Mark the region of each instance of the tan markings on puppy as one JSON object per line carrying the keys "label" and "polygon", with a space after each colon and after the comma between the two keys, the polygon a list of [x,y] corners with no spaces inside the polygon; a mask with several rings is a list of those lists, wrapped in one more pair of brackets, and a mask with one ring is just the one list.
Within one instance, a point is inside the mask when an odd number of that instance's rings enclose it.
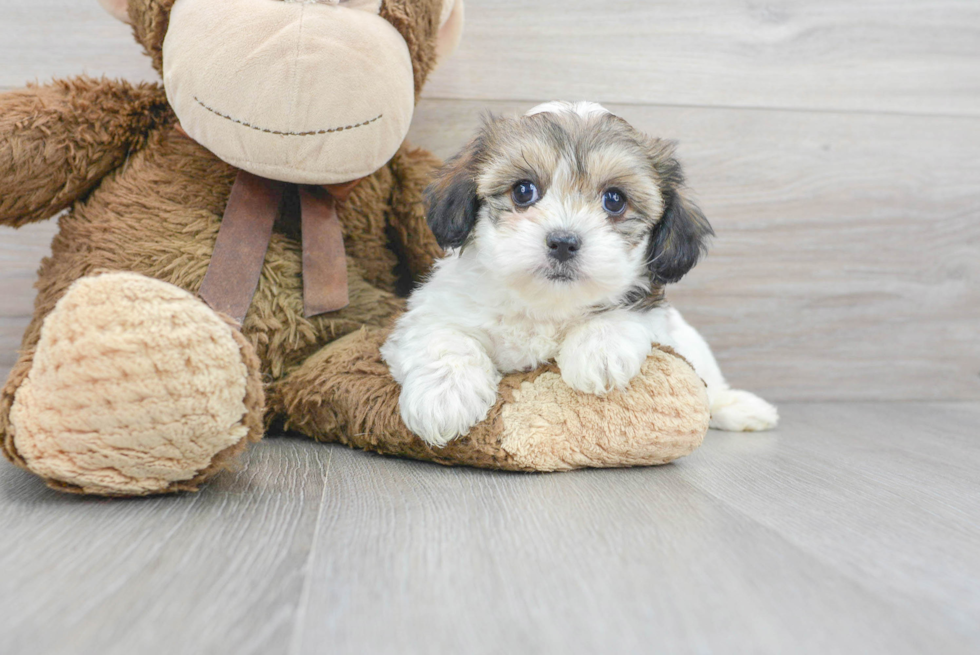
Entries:
{"label": "tan markings on puppy", "polygon": [[485,418],[493,404],[502,372],[534,369],[543,362],[556,361],[566,385],[581,392],[602,394],[625,387],[639,373],[654,341],[664,341],[669,309],[661,306],[664,284],[678,280],[697,262],[710,228],[695,207],[683,198],[682,176],[669,143],[646,137],[596,105],[549,103],[519,119],[487,119],[478,137],[450,164],[430,190],[428,222],[440,244],[451,249],[422,287],[417,289],[382,352],[402,390],[399,402],[405,424],[431,444],[444,444]]}
{"label": "tan markings on puppy", "polygon": [[[493,209],[488,203],[488,213],[492,213],[499,229],[515,228],[521,223],[526,222],[534,224],[540,224],[547,219],[547,215],[533,207],[522,210],[508,207],[504,207],[498,210]],[[495,202],[502,202],[498,200]]]}
{"label": "tan markings on puppy", "polygon": [[663,284],[679,280],[697,261],[712,230],[698,210],[684,198],[683,177],[671,143],[641,134],[621,118],[599,111],[572,111],[559,109],[516,118],[487,118],[478,137],[446,168],[431,189],[429,223],[441,244],[456,249],[479,237],[485,255],[501,275],[523,293],[536,299],[549,298],[555,303],[589,303],[598,311],[618,307],[645,307],[661,302]]}
{"label": "tan markings on puppy", "polygon": [[[524,179],[535,181],[543,197],[554,185],[563,182],[561,192],[574,191],[599,197],[605,189],[614,186],[628,190],[636,209],[643,209],[655,221],[662,209],[659,186],[663,170],[657,161],[673,156],[670,143],[642,136],[624,121],[611,115],[595,115],[584,121],[576,116],[537,114],[520,120],[496,119],[486,125],[482,136],[485,147],[484,163],[477,179],[479,194],[488,199],[496,195],[508,193],[515,182]],[[569,176],[562,180],[553,179],[562,173]]]}
{"label": "tan markings on puppy", "polygon": [[620,215],[608,215],[608,222],[630,248],[638,247],[646,241],[651,229],[660,219],[664,210],[662,187],[673,183],[671,144],[639,134],[628,123],[610,114],[593,114],[584,119],[579,115],[543,113],[517,119],[498,119],[489,121],[482,132],[483,154],[482,165],[477,175],[477,188],[486,215],[491,221],[511,224],[519,220],[541,222],[546,216],[515,205],[510,196],[515,184],[524,180],[534,182],[541,199],[558,196],[562,198],[561,212],[571,214],[591,213],[604,216],[603,195],[610,189],[621,191],[627,199],[627,210]]}
{"label": "tan markings on puppy", "polygon": [[631,147],[607,146],[583,154],[583,166],[586,175],[582,178],[583,185],[588,191],[599,197],[605,189],[616,188],[625,192],[629,205],[628,211],[641,214],[643,218],[652,222],[659,220],[663,207],[659,176],[643,150],[636,144]]}
{"label": "tan markings on puppy", "polygon": [[[517,121],[503,119],[492,125],[485,135],[486,149],[489,155],[477,179],[479,193],[486,198],[508,194],[515,183],[521,180],[530,180],[536,184],[543,196],[552,184],[552,173],[558,165],[558,154],[544,136],[529,129],[530,126]],[[509,124],[510,129],[502,129]]]}

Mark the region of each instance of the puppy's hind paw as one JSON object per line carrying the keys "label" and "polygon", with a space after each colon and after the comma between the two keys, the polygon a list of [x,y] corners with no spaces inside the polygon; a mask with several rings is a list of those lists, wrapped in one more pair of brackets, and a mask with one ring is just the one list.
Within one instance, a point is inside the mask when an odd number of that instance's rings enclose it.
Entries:
{"label": "puppy's hind paw", "polygon": [[717,430],[746,432],[753,431],[762,431],[775,428],[779,420],[778,411],[775,407],[758,396],[747,391],[726,389],[718,394],[712,401],[710,427]]}

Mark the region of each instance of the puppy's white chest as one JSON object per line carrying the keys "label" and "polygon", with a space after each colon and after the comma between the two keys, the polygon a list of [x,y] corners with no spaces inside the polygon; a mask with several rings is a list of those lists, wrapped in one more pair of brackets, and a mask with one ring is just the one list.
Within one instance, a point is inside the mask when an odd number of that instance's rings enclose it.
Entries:
{"label": "puppy's white chest", "polygon": [[565,322],[537,322],[524,317],[506,317],[499,320],[489,332],[491,348],[490,355],[499,370],[505,373],[532,369],[556,357],[567,328]]}

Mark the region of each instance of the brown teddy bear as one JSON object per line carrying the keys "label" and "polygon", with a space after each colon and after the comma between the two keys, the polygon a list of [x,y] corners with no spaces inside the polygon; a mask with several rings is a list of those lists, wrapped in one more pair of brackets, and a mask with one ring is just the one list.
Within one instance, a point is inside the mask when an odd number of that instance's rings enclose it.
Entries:
{"label": "brown teddy bear", "polygon": [[454,47],[462,25],[462,0],[175,0],[100,0],[131,23],[164,84],[138,84],[82,77],[0,94],[0,225],[16,227],[67,211],[39,273],[35,314],[0,399],[0,435],[6,457],[64,491],[109,495],[140,495],[197,489],[275,421],[315,439],[438,462],[515,470],[547,470],[665,463],[698,447],[709,423],[704,386],[686,362],[665,349],[656,349],[629,391],[600,398],[571,391],[552,367],[504,378],[498,402],[484,423],[442,449],[430,448],[404,428],[397,409],[398,388],[377,353],[393,317],[403,308],[402,295],[441,253],[426,225],[422,192],[438,162],[431,154],[403,144],[421,86],[439,58]]}

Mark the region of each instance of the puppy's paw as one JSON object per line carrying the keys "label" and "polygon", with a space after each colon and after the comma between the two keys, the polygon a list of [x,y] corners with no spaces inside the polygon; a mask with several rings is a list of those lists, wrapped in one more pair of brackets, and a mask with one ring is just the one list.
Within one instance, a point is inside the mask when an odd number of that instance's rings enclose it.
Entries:
{"label": "puppy's paw", "polygon": [[500,376],[495,369],[469,365],[456,361],[440,360],[418,373],[410,376],[403,385],[399,401],[401,417],[408,428],[430,445],[442,447],[459,435],[465,435],[469,429],[486,418],[488,411],[495,404]]}
{"label": "puppy's paw", "polygon": [[728,431],[762,431],[772,429],[778,424],[779,416],[776,408],[758,396],[747,391],[727,389],[718,393],[712,402],[711,411],[710,428]]}
{"label": "puppy's paw", "polygon": [[607,321],[597,321],[580,327],[567,337],[556,360],[564,381],[571,387],[579,391],[601,396],[615,389],[625,389],[629,383],[639,372],[651,350],[651,340],[642,328],[625,321],[618,321],[612,325]]}

